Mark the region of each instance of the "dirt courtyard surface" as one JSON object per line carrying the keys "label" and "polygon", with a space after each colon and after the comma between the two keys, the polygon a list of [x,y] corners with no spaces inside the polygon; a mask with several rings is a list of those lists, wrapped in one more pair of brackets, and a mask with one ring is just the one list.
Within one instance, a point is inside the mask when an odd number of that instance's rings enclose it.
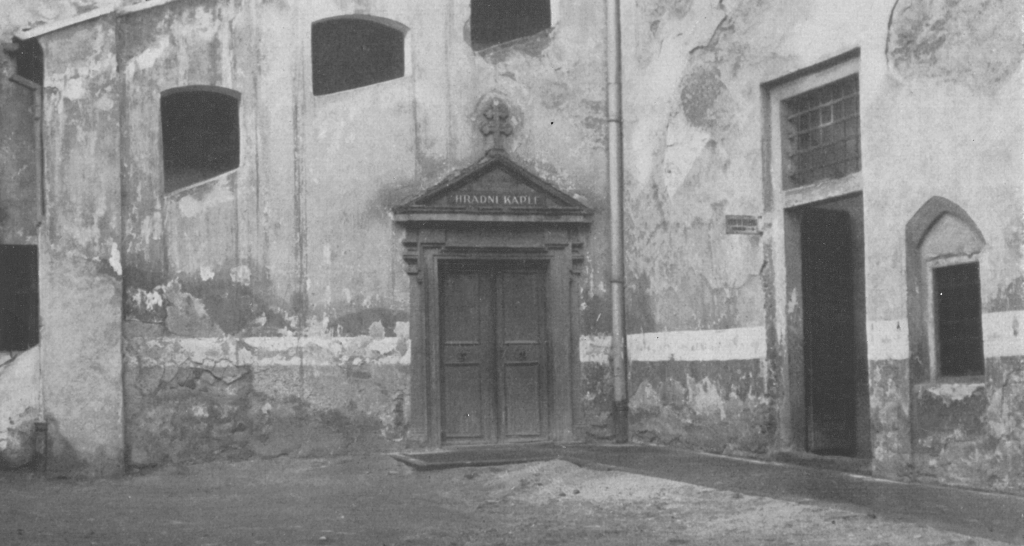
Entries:
{"label": "dirt courtyard surface", "polygon": [[882,516],[814,503],[797,503],[745,495],[616,471],[593,470],[562,461],[417,473],[382,454],[355,458],[251,460],[166,468],[121,479],[81,481],[39,479],[27,474],[0,475],[0,544],[5,545],[444,545],[578,545],[582,546],[627,545],[993,545],[1002,543],[937,530],[915,524],[888,521]]}

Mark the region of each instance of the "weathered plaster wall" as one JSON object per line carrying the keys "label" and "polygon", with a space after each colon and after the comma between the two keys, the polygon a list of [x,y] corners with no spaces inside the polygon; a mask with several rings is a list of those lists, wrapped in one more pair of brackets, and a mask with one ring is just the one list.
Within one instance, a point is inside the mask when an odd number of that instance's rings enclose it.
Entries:
{"label": "weathered plaster wall", "polygon": [[24,466],[32,462],[35,454],[35,436],[34,423],[42,419],[41,400],[41,389],[39,367],[39,350],[38,346],[26,351],[14,355],[6,354],[0,359],[0,469],[16,468]]}
{"label": "weathered plaster wall", "polygon": [[[1022,259],[1022,159],[1019,152],[1024,144],[1024,122],[1021,118],[1021,61],[1024,55],[1019,24],[1022,9],[1018,2],[992,1],[949,3],[900,0],[893,8],[886,44],[886,76],[875,99],[865,111],[865,123],[875,137],[864,141],[869,283],[869,320],[901,322],[906,315],[903,226],[926,200],[936,194],[959,204],[975,221],[988,244],[979,256],[985,333],[986,373],[984,384],[917,384],[877,392],[877,406],[899,406],[912,415],[886,439],[876,438],[876,470],[885,473],[911,472],[947,482],[1020,491],[1021,445],[1018,431],[1022,413],[1018,387],[1024,344],[1019,332]],[[883,375],[902,375],[909,356],[905,348],[895,359],[871,362]],[[903,338],[904,346],[921,341]]]}
{"label": "weathered plaster wall", "polygon": [[43,396],[46,419],[49,424],[49,470],[65,473],[115,474],[123,467],[123,434],[121,360],[121,224],[119,108],[121,98],[114,44],[116,28],[112,17],[106,17],[87,27],[76,26],[49,34],[41,41],[46,61],[45,111],[48,119],[44,133],[47,213],[39,232],[41,342],[44,371]]}
{"label": "weathered plaster wall", "polygon": [[[280,436],[296,429],[322,432],[325,423],[341,432],[334,450],[350,448],[355,430],[363,447],[403,435],[409,386],[405,358],[408,348],[408,277],[400,260],[402,232],[390,220],[389,209],[482,157],[486,143],[477,126],[484,97],[500,96],[513,107],[515,132],[509,141],[512,154],[562,189],[600,209],[604,193],[603,41],[589,30],[603,22],[603,9],[585,2],[561,1],[552,31],[476,54],[465,38],[469,3],[445,0],[430,2],[254,2],[205,0],[170,4],[119,17],[121,66],[125,81],[122,124],[125,236],[125,352],[129,463],[139,465],[228,454],[274,453]],[[241,156],[239,169],[165,196],[163,191],[159,112],[159,92],[182,85],[215,85],[241,92]],[[322,96],[311,95],[310,25],[319,19],[353,14],[379,18],[406,28],[406,76],[375,85]],[[603,237],[592,238],[590,279],[603,277]],[[229,379],[207,370],[206,360],[230,369]],[[206,347],[218,357],[198,357],[194,347]],[[589,291],[602,291],[598,281],[590,281]],[[605,229],[602,215],[594,231]]]}
{"label": "weathered plaster wall", "polygon": [[[786,331],[775,321],[790,298],[774,290],[786,250],[773,235],[783,228],[766,221],[764,236],[725,236],[725,214],[763,215],[767,220],[778,206],[765,189],[764,109],[761,84],[859,48],[862,146],[869,401],[875,472],[892,477],[928,474],[941,481],[1019,490],[1020,442],[1011,431],[1020,420],[1015,383],[1024,346],[1013,322],[995,315],[1021,309],[1022,150],[1019,3],[999,1],[949,3],[907,0],[839,5],[811,0],[774,4],[754,1],[677,3],[652,0],[624,6],[627,187],[628,322],[632,332],[656,332],[671,340],[669,354],[687,352],[687,335],[712,339],[719,333],[764,325],[765,352],[751,354],[745,364],[710,355],[694,363],[678,357],[651,362],[631,348],[633,429],[638,438],[698,446],[739,445],[737,430],[774,430],[754,443],[757,450],[794,447],[784,378]],[[953,401],[941,397],[943,386],[909,384],[904,225],[932,195],[941,195],[966,208],[989,242],[980,258],[986,329],[987,378],[974,395]],[[691,393],[691,379],[708,382],[705,391],[718,405],[740,400],[739,421],[722,419],[709,426],[712,441],[685,421],[673,426],[652,426],[651,415],[671,419],[682,397],[689,413],[701,406]],[[585,364],[588,394],[598,417],[607,403],[606,369]],[[997,337],[1007,349],[989,348]],[[939,410],[963,402],[957,411]],[[745,400],[737,392],[755,393]],[[765,403],[771,410],[753,411]]]}

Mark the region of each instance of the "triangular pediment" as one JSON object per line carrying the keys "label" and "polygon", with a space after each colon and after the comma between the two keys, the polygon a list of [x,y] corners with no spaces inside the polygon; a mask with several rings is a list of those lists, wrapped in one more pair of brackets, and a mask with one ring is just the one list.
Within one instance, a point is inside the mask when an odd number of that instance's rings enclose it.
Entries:
{"label": "triangular pediment", "polygon": [[427,221],[493,221],[588,222],[592,213],[589,208],[516,162],[501,150],[492,150],[478,163],[452,175],[408,202],[392,209],[397,222]]}

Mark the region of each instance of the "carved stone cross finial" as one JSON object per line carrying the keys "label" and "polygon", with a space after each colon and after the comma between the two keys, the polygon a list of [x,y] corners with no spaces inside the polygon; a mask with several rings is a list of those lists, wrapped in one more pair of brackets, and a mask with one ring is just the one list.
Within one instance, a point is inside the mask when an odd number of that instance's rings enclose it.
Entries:
{"label": "carved stone cross finial", "polygon": [[513,126],[510,120],[510,111],[507,105],[502,101],[498,99],[494,99],[482,113],[483,118],[480,124],[481,133],[486,137],[492,138],[492,147],[498,149],[504,149],[505,145],[505,139],[513,133]]}

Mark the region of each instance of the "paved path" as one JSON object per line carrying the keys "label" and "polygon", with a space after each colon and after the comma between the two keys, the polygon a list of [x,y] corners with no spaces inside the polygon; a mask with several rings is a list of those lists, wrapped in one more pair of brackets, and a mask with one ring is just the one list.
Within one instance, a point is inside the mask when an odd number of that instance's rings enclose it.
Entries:
{"label": "paved path", "polygon": [[1017,544],[1024,544],[1024,497],[983,492],[965,489],[888,481],[855,474],[783,463],[772,463],[718,456],[671,448],[645,445],[611,445],[585,444],[561,446],[547,444],[456,450],[419,456],[427,467],[485,465],[557,458],[569,460],[585,466],[606,466],[625,471],[751,495],[794,501],[812,500],[838,504],[889,519],[925,524],[940,529]]}

